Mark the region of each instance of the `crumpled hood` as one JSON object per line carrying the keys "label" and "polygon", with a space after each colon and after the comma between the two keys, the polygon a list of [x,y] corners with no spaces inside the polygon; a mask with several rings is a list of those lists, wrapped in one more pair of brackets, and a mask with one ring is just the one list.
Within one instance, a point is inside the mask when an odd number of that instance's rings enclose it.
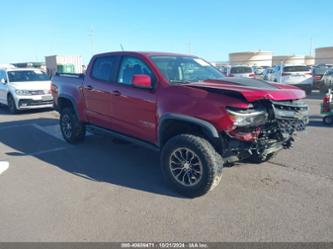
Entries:
{"label": "crumpled hood", "polygon": [[209,90],[216,90],[223,93],[230,94],[235,93],[240,94],[249,102],[251,102],[263,99],[267,99],[277,101],[293,100],[305,98],[306,96],[304,91],[296,87],[288,85],[282,84],[269,83],[265,81],[253,79],[231,78],[226,78],[222,80],[210,80],[188,84],[186,86],[199,88],[203,88]]}

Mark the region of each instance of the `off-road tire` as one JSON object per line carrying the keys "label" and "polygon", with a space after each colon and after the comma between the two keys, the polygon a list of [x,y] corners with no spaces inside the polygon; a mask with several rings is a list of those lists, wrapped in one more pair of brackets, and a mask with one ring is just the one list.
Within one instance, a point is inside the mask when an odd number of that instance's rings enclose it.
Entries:
{"label": "off-road tire", "polygon": [[11,94],[9,94],[7,98],[7,103],[9,111],[12,114],[17,114],[19,112],[16,106],[15,101]]}
{"label": "off-road tire", "polygon": [[[205,194],[216,187],[219,183],[222,177],[223,161],[222,157],[217,153],[212,145],[205,139],[201,137],[193,135],[187,134],[182,134],[171,138],[165,145],[162,150],[161,155],[161,166],[163,174],[166,180],[171,186],[173,189],[182,195],[188,197],[193,198],[201,196]],[[188,149],[196,154],[196,156],[200,159],[202,167],[202,172],[200,180],[193,186],[185,186],[181,184],[177,181],[175,177],[172,173],[170,168],[172,155],[175,151],[179,150],[181,148]]]}
{"label": "off-road tire", "polygon": [[252,163],[257,164],[263,163],[268,161],[273,158],[276,154],[276,152],[272,152],[274,153],[271,153],[267,155],[254,154],[244,160],[244,162]]}
{"label": "off-road tire", "polygon": [[75,144],[80,142],[84,140],[86,132],[85,125],[79,121],[79,120],[76,114],[72,108],[64,108],[60,113],[60,117],[59,124],[60,122],[60,127],[63,137],[68,143]]}

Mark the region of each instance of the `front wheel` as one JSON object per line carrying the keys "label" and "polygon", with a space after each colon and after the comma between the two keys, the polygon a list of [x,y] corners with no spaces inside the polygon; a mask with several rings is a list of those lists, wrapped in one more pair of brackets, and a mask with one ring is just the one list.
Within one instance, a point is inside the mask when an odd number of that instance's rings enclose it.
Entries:
{"label": "front wheel", "polygon": [[223,164],[222,157],[218,154],[210,143],[205,139],[197,136],[186,134],[173,137],[169,140],[163,148],[161,156],[162,171],[166,179],[175,190],[184,196],[192,198],[202,196],[217,186],[221,180]]}
{"label": "front wheel", "polygon": [[14,114],[18,113],[18,110],[16,106],[14,98],[13,99],[12,95],[8,95],[8,99],[7,100],[8,104],[8,108],[11,114]]}
{"label": "front wheel", "polygon": [[63,137],[68,143],[74,144],[80,142],[84,140],[86,131],[85,126],[84,124],[80,122],[78,118],[72,108],[66,108],[61,111],[60,118],[60,126]]}

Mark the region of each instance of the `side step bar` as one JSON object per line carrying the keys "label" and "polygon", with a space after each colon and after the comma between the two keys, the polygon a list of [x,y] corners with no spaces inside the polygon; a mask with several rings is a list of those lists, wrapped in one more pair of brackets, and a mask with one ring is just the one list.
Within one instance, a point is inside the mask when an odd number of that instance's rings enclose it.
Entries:
{"label": "side step bar", "polygon": [[96,126],[92,125],[86,125],[86,127],[87,131],[92,132],[90,133],[101,135],[105,135],[116,138],[121,139],[140,146],[157,152],[161,150],[160,149],[159,147],[155,145],[138,139],[124,135],[114,131]]}

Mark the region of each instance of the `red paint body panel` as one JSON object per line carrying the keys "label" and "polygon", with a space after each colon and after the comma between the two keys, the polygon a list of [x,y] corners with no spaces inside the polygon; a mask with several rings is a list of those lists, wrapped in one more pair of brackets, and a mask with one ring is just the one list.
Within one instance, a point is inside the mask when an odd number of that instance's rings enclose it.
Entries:
{"label": "red paint body panel", "polygon": [[[233,123],[226,110],[227,106],[242,108],[247,108],[249,103],[262,99],[268,99],[277,101],[301,99],[305,97],[304,91],[292,86],[272,84],[276,89],[261,89],[234,85],[222,80],[193,83],[186,85],[170,85],[156,66],[150,59],[150,56],[167,55],[179,55],[179,54],[144,52],[113,52],[94,56],[91,61],[100,56],[110,55],[127,56],[135,56],[144,61],[150,68],[156,76],[156,89],[142,89],[113,82],[109,83],[96,81],[90,77],[92,62],[87,69],[87,75],[82,79],[55,76],[52,80],[54,86],[52,92],[57,106],[59,96],[70,96],[76,106],[79,117],[82,122],[90,123],[110,129],[154,144],[158,144],[158,130],[160,118],[167,113],[181,114],[207,121],[215,126],[218,131],[231,131]],[[215,92],[210,90],[230,92],[240,94],[244,98],[234,97],[222,92]],[[89,90],[89,86],[94,88]]]}

